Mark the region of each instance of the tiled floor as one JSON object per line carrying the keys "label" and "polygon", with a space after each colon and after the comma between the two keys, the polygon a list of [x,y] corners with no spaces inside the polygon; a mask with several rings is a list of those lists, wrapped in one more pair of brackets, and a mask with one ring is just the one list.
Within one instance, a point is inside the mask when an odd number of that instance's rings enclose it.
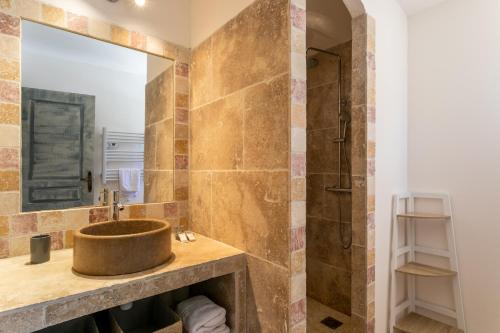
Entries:
{"label": "tiled floor", "polygon": [[[350,333],[350,317],[346,315],[336,311],[308,297],[307,300],[307,332],[318,333]],[[344,324],[338,328],[334,330],[328,327],[321,323],[322,320],[329,316],[342,322]]]}

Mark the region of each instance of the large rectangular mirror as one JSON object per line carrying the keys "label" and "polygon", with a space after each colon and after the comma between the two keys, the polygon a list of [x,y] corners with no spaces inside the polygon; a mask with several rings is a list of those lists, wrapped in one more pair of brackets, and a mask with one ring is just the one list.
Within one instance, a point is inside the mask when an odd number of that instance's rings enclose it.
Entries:
{"label": "large rectangular mirror", "polygon": [[122,203],[127,204],[173,201],[173,159],[174,61],[29,21],[22,21],[22,211],[32,211],[58,209],[99,204],[104,189],[120,190]]}

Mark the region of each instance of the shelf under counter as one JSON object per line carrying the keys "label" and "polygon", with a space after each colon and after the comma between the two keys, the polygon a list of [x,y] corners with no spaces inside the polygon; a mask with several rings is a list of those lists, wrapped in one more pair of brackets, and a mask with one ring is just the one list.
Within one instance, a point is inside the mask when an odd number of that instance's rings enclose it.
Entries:
{"label": "shelf under counter", "polygon": [[29,265],[29,256],[14,257],[0,260],[0,332],[30,332],[130,302],[184,287],[215,278],[232,274],[234,277],[236,290],[242,290],[236,284],[244,283],[246,264],[245,252],[203,236],[197,234],[197,241],[189,243],[182,243],[172,240],[172,250],[175,256],[166,264],[143,272],[118,276],[84,276],[72,271],[73,249],[53,251],[49,262],[37,265]]}

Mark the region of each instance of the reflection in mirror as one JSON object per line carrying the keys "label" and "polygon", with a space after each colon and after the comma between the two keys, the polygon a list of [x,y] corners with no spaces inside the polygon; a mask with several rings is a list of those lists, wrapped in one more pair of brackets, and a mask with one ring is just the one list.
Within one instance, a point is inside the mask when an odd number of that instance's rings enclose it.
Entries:
{"label": "reflection in mirror", "polygon": [[120,191],[122,204],[172,201],[173,197],[173,110],[174,106],[173,81],[173,61],[36,23],[23,20],[22,27],[22,211],[48,210],[102,204],[104,189]]}

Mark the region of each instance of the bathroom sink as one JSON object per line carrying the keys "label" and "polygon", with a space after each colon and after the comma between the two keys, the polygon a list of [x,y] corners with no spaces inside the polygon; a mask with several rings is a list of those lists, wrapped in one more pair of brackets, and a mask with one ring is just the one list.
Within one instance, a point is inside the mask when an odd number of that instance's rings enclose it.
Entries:
{"label": "bathroom sink", "polygon": [[78,273],[95,276],[107,276],[133,273],[143,271],[163,264],[168,261],[172,254],[171,247],[171,228],[170,223],[152,219],[139,219],[137,220],[126,220],[98,223],[84,227],[75,232],[74,237],[73,268]]}

